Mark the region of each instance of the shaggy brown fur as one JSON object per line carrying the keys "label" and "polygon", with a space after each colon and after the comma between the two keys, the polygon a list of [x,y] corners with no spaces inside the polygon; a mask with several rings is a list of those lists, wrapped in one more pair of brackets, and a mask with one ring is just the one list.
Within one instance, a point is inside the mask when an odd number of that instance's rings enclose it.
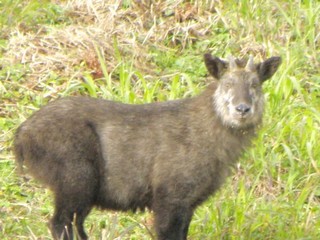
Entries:
{"label": "shaggy brown fur", "polygon": [[16,133],[14,145],[16,160],[20,166],[25,164],[31,174],[49,187],[55,194],[55,212],[51,222],[51,230],[54,238],[72,239],[74,234],[72,230],[72,222],[74,218],[78,238],[87,239],[83,226],[84,220],[94,206],[106,209],[123,210],[152,209],[155,216],[155,227],[159,240],[186,240],[189,224],[195,208],[217,190],[227,177],[230,168],[238,159],[253,137],[262,117],[263,105],[262,82],[274,74],[281,62],[280,57],[274,57],[255,65],[250,60],[245,68],[240,61],[231,59],[229,63],[206,53],[204,60],[209,71],[217,80],[209,85],[205,91],[197,97],[173,101],[140,105],[130,105],[104,100],[82,97],[69,97],[52,102],[35,113],[19,127]]}

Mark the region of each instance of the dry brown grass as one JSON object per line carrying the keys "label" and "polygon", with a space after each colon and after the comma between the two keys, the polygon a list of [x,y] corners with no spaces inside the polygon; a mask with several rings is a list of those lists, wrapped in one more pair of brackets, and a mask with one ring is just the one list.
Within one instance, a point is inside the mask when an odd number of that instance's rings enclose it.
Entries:
{"label": "dry brown grass", "polygon": [[[150,48],[156,48],[165,51],[168,46],[183,48],[187,45],[204,37],[208,32],[208,28],[218,20],[218,15],[212,14],[214,7],[219,2],[211,1],[198,1],[202,3],[190,3],[183,1],[143,1],[137,0],[133,1],[131,6],[124,8],[122,0],[94,0],[90,1],[72,0],[59,2],[67,16],[71,19],[72,24],[57,27],[48,25],[39,26],[37,31],[29,31],[19,28],[12,32],[8,45],[8,49],[4,55],[5,62],[11,64],[21,63],[26,65],[30,68],[29,81],[42,82],[52,71],[63,77],[81,77],[81,72],[90,71],[94,77],[102,77],[103,75],[97,53],[100,52],[105,60],[109,73],[123,59],[131,64],[142,73],[154,75],[155,66],[151,63]],[[117,55],[117,51],[121,54],[121,58]]]}

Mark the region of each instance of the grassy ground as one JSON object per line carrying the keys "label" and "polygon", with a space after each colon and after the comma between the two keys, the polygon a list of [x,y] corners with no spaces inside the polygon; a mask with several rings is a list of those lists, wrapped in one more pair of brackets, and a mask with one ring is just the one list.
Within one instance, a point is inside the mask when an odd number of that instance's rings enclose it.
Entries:
{"label": "grassy ground", "polygon": [[[197,210],[190,228],[189,239],[320,239],[320,93],[320,4],[317,0],[303,1],[248,0],[230,1],[170,1],[133,1],[128,0],[94,1],[40,1],[33,0],[21,1],[1,0],[0,5],[0,142],[0,239],[51,239],[46,223],[52,213],[51,196],[38,182],[17,175],[10,148],[14,131],[32,112],[51,100],[67,95],[87,95],[131,103],[152,102],[191,96],[200,92],[209,80],[202,59],[202,53],[209,52],[222,57],[232,54],[238,56],[253,54],[257,61],[273,55],[282,55],[283,63],[278,73],[264,87],[267,101],[264,124],[253,148],[247,151],[223,189]],[[152,217],[150,213],[140,214],[95,211],[86,220],[86,228],[92,239],[151,239],[154,234],[152,227]]]}

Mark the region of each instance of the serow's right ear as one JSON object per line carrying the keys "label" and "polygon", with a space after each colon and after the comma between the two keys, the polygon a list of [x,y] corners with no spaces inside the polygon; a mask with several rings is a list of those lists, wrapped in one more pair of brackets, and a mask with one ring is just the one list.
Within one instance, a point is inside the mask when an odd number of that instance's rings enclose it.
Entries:
{"label": "serow's right ear", "polygon": [[212,56],[210,53],[206,53],[205,55],[204,53],[204,59],[206,67],[208,71],[214,78],[219,79],[223,74],[226,69],[227,65],[227,63],[217,57]]}

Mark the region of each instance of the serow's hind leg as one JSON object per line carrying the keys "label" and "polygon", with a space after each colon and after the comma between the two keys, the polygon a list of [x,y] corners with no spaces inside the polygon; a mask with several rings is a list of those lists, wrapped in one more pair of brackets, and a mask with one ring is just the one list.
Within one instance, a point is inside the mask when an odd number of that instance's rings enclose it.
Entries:
{"label": "serow's hind leg", "polygon": [[73,239],[73,235],[72,222],[73,217],[72,216],[73,214],[67,210],[65,210],[60,206],[56,205],[55,210],[55,212],[49,224],[49,225],[53,238],[57,240],[61,240],[59,239],[66,240]]}
{"label": "serow's hind leg", "polygon": [[86,234],[83,226],[85,218],[86,218],[89,213],[91,209],[91,207],[86,207],[88,208],[82,209],[82,211],[77,212],[74,217],[74,222],[77,230],[76,235],[79,237],[77,238],[82,240],[88,239],[88,238]]}
{"label": "serow's hind leg", "polygon": [[62,176],[63,181],[57,183],[54,190],[55,196],[55,211],[50,223],[50,228],[54,239],[64,240],[79,239],[84,240],[88,238],[83,227],[83,224],[86,218],[93,206],[95,202],[97,191],[97,181],[95,178],[95,171],[88,164],[85,171],[80,168],[77,172],[73,168],[72,176]]}
{"label": "serow's hind leg", "polygon": [[50,228],[54,239],[65,240],[79,239],[84,240],[88,239],[83,226],[84,221],[86,217],[89,213],[92,207],[91,205],[87,204],[87,202],[77,202],[77,207],[69,205],[68,202],[62,201],[56,201],[55,212],[50,222]]}

